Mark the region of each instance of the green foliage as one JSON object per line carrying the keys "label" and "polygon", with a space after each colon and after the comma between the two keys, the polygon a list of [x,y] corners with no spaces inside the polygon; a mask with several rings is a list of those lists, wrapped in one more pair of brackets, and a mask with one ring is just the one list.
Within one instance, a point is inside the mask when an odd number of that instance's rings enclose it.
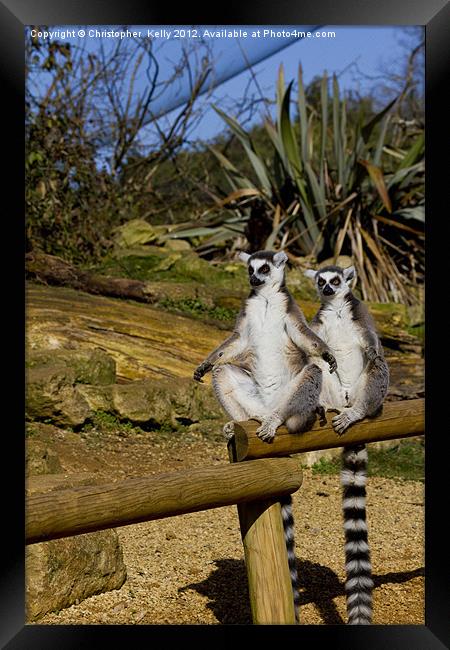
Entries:
{"label": "green foliage", "polygon": [[150,435],[153,433],[158,434],[156,439],[159,443],[162,440],[169,441],[173,440],[175,436],[182,437],[188,442],[193,438],[189,434],[189,427],[179,421],[175,426],[173,423],[165,422],[161,424],[151,420],[140,425],[137,425],[129,421],[120,419],[113,414],[102,411],[96,411],[92,417],[83,425],[79,431],[80,435],[90,439],[100,438],[103,436],[112,436],[127,437],[135,435]]}
{"label": "green foliage", "polygon": [[[26,208],[28,245],[85,265],[96,265],[110,249],[113,228],[134,217],[177,227],[168,236],[188,239],[200,255],[209,259],[240,245],[249,249],[283,247],[314,262],[342,253],[353,255],[364,300],[414,302],[413,285],[423,281],[424,173],[424,139],[422,126],[403,127],[394,119],[392,102],[376,113],[372,97],[342,96],[337,79],[321,75],[305,87],[300,67],[295,98],[293,80],[286,84],[281,69],[276,86],[276,119],[246,129],[226,111],[216,108],[230,131],[218,137],[211,147],[201,142],[182,149],[183,137],[169,143],[162,137],[159,150],[147,150],[137,139],[139,118],[121,110],[119,96],[132,68],[130,53],[118,51],[107,67],[93,54],[57,41],[42,43],[27,41],[27,74],[41,80],[42,93],[34,95],[27,83],[26,120]],[[107,146],[115,150],[111,166],[102,168]]]}
{"label": "green foliage", "polygon": [[26,189],[25,193],[27,245],[78,262],[99,259],[110,246],[109,237],[111,229],[127,216],[132,216],[134,210],[132,196],[126,193],[113,176],[98,168],[96,158],[98,150],[93,134],[89,134],[89,126],[83,118],[83,109],[79,88],[71,76],[71,49],[55,41],[47,44],[48,56],[41,52],[37,58],[42,69],[52,73],[55,84],[62,83],[65,91],[45,96],[32,110],[31,96],[26,104],[26,154],[25,159]]}
{"label": "green foliage", "polygon": [[324,458],[320,458],[317,462],[312,465],[312,473],[319,475],[332,475],[340,473],[341,463],[339,458],[328,459]]}
{"label": "green foliage", "polygon": [[405,440],[401,442],[398,446],[392,448],[371,453],[369,457],[369,476],[383,476],[387,478],[394,478],[398,477],[409,480],[424,481],[424,461],[425,451],[423,441],[418,442]]}
{"label": "green foliage", "polygon": [[[171,138],[162,140],[160,148],[155,147],[145,156],[135,140],[141,125],[141,116],[124,109],[126,91],[132,92],[134,76],[130,71],[142,56],[131,44],[120,43],[106,61],[100,61],[103,55],[53,40],[41,42],[27,38],[26,75],[26,194],[27,246],[79,263],[88,264],[97,262],[111,248],[111,233],[114,227],[136,217],[150,218],[156,223],[174,223],[191,218],[193,209],[204,209],[205,191],[191,191],[204,175],[204,166],[200,156],[181,154],[176,166],[172,158],[183,142],[178,132],[185,119],[180,119],[174,127]],[[144,114],[147,106],[141,96],[137,105]],[[195,169],[188,174],[190,158],[196,162]],[[152,57],[149,44],[145,55]]]}
{"label": "green foliage", "polygon": [[[360,279],[364,299],[383,302],[391,300],[409,302],[414,299],[405,287],[410,282],[409,273],[403,274],[403,269],[411,269],[411,256],[416,258],[415,279],[423,278],[423,243],[422,239],[424,187],[424,150],[423,129],[411,142],[405,137],[404,148],[388,144],[393,132],[390,128],[391,111],[397,100],[392,101],[376,114],[365,116],[363,104],[349,115],[346,99],[341,96],[337,78],[333,76],[331,98],[326,74],[322,77],[317,105],[308,105],[300,67],[298,82],[298,123],[290,115],[292,80],[286,88],[281,67],[277,85],[277,123],[266,122],[265,127],[272,145],[272,160],[270,165],[258,151],[251,138],[234,119],[215,107],[243,148],[253,168],[252,181],[219,151],[212,147],[232,191],[229,198],[247,222],[247,231],[254,210],[262,207],[270,226],[263,243],[265,248],[276,246],[290,248],[304,256],[320,259],[346,252],[353,255]],[[399,236],[405,249],[396,256],[387,248],[389,244],[398,251]],[[414,220],[406,230],[401,226],[404,217]],[[252,244],[252,232],[246,235]]]}
{"label": "green foliage", "polygon": [[93,415],[80,429],[80,434],[92,437],[100,437],[103,435],[117,435],[123,437],[143,433],[142,428],[129,421],[121,420],[111,413],[100,411],[96,411]]}

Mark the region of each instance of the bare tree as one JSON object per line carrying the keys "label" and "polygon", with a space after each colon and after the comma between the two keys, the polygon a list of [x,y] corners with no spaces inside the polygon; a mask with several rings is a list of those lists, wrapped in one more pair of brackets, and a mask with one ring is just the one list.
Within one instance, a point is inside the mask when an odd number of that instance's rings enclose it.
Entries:
{"label": "bare tree", "polygon": [[[46,252],[68,252],[69,240],[74,239],[71,247],[75,254],[78,247],[87,249],[90,255],[106,246],[110,226],[132,216],[141,196],[149,190],[149,181],[161,163],[177,154],[186,142],[191,130],[202,114],[201,95],[205,104],[208,95],[205,84],[213,65],[210,48],[203,42],[188,43],[177,53],[172,52],[173,61],[168,61],[163,45],[156,51],[153,40],[134,38],[112,41],[95,48],[87,40],[75,42],[31,39],[26,38],[26,68],[27,208],[30,245],[39,241]],[[161,109],[167,99],[169,103],[174,84],[183,85],[185,102],[167,117]]]}

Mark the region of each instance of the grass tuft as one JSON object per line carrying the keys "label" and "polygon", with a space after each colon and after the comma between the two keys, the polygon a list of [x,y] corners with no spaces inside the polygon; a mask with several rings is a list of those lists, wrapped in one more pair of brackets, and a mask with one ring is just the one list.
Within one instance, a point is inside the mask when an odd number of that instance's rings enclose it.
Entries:
{"label": "grass tuft", "polygon": [[[424,481],[424,459],[425,455],[424,442],[421,440],[401,440],[398,445],[389,449],[379,450],[372,448],[368,445],[368,475],[389,478],[393,478],[407,480]],[[313,474],[328,475],[339,473],[341,466],[340,458],[330,459],[321,459],[312,466]]]}

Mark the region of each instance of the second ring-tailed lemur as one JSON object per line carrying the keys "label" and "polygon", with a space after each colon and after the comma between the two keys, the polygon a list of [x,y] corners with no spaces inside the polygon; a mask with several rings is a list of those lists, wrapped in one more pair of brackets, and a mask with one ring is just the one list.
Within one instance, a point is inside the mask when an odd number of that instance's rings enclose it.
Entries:
{"label": "second ring-tailed lemur", "polygon": [[[194,378],[198,381],[212,369],[212,383],[217,398],[228,415],[233,420],[257,419],[261,424],[256,434],[267,443],[272,441],[279,426],[285,424],[291,433],[301,431],[311,426],[316,418],[322,382],[322,371],[317,364],[310,361],[325,360],[330,373],[336,370],[335,359],[329,348],[308,326],[304,316],[285,285],[285,266],[288,258],[284,252],[259,251],[252,254],[240,253],[239,258],[247,263],[249,278],[252,289],[237,318],[233,334],[204,360],[194,372]],[[282,514],[294,593],[294,601],[297,617],[298,607],[298,597],[293,535],[292,501],[289,497],[282,500]],[[223,427],[226,437],[232,436],[232,421]]]}
{"label": "second ring-tailed lemur", "polygon": [[[343,269],[336,266],[327,266],[316,271],[308,269],[304,274],[314,280],[321,302],[321,307],[309,325],[328,344],[336,358],[338,369],[333,375],[323,374],[320,401],[325,410],[339,411],[332,421],[335,431],[341,436],[350,425],[366,417],[373,417],[380,413],[389,386],[389,371],[373,320],[364,304],[353,295],[349,286],[355,275],[354,267]],[[346,564],[346,591],[348,620],[349,624],[370,624],[372,619],[372,593],[373,585],[366,519],[367,451],[364,444],[344,447],[342,454],[341,482],[343,489],[343,506]]]}

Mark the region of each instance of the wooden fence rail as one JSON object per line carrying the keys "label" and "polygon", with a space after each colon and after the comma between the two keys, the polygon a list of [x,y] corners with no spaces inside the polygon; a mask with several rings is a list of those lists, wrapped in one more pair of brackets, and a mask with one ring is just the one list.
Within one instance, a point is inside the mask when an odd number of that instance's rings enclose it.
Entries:
{"label": "wooden fence rail", "polygon": [[298,459],[281,456],[334,447],[422,435],[424,431],[424,399],[385,403],[382,416],[353,425],[343,436],[338,436],[331,427],[332,414],[328,414],[326,425],[315,424],[311,431],[291,436],[284,427],[280,428],[271,444],[264,443],[256,436],[257,421],[235,422],[235,434],[228,446],[231,464],[213,466],[93,486],[86,486],[30,496],[26,508],[26,540],[27,544],[88,532],[233,504],[237,504],[249,583],[249,591],[254,624],[295,623],[291,584],[281,514],[280,498],[296,491],[301,485],[302,475]]}
{"label": "wooden fence rail", "polygon": [[255,421],[236,422],[234,426],[233,452],[235,461],[278,456],[286,456],[292,454],[337,447],[357,443],[365,443],[416,436],[424,434],[424,399],[417,399],[385,403],[382,415],[372,419],[366,419],[351,426],[342,436],[338,436],[331,426],[331,421],[335,414],[327,413],[327,424],[322,426],[318,422],[309,430],[300,434],[289,434],[285,427],[280,427],[277,432],[274,441],[270,444],[261,441],[256,434],[259,423]]}
{"label": "wooden fence rail", "polygon": [[299,460],[286,458],[260,460],[250,463],[212,466],[146,477],[127,479],[112,483],[84,486],[30,496],[27,500],[26,511],[26,544],[34,543],[129,524],[244,502],[291,494],[301,486],[302,476]]}
{"label": "wooden fence rail", "polygon": [[[248,578],[249,594],[253,622],[259,624],[295,624],[291,579],[289,573],[281,516],[280,503],[273,499],[269,500],[237,504]],[[270,444],[262,442],[255,433],[260,423],[255,421],[235,422],[234,435],[228,446],[230,462],[249,464],[257,461],[251,459],[273,456],[280,456],[342,446],[354,443],[365,443],[420,435],[424,433],[424,399],[384,404],[383,414],[372,420],[367,419],[350,427],[342,436],[338,436],[331,426],[331,420],[334,414],[327,414],[327,425],[315,424],[312,430],[291,436],[285,427],[278,428],[274,441]]]}

